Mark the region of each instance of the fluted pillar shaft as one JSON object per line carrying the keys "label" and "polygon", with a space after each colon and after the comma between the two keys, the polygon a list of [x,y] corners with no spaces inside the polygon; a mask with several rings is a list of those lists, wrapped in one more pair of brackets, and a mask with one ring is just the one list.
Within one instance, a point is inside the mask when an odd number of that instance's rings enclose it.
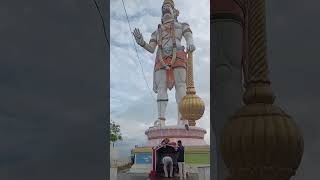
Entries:
{"label": "fluted pillar shaft", "polygon": [[213,179],[222,180],[229,174],[225,164],[223,161],[221,156],[220,145],[221,132],[228,119],[227,118],[234,112],[241,107],[243,90],[242,86],[243,78],[241,70],[242,64],[246,58],[245,55],[244,26],[244,22],[243,13],[240,6],[233,0],[215,0],[210,3],[211,9],[211,54],[211,60],[213,76],[211,78],[211,85],[213,89],[213,93],[211,94],[213,106],[214,108],[211,117],[211,123],[212,129],[211,133],[215,133],[214,143],[214,150],[212,154],[213,160],[211,165],[214,169]]}

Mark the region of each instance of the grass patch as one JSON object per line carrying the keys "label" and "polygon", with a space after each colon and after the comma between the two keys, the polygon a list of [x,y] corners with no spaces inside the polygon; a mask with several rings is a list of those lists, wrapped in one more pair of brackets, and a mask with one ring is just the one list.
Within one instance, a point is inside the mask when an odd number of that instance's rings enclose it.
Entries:
{"label": "grass patch", "polygon": [[185,159],[186,163],[191,164],[210,164],[210,154],[186,154],[186,155]]}

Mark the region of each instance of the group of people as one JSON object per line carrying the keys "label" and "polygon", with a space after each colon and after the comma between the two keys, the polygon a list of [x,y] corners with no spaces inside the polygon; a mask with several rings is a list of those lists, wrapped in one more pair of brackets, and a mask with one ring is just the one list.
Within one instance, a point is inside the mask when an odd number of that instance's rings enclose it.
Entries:
{"label": "group of people", "polygon": [[[180,179],[186,179],[186,175],[184,157],[184,147],[182,144],[181,140],[179,140],[177,141],[177,145],[172,149],[173,148],[168,146],[170,141],[168,138],[166,138],[160,143],[164,146],[161,149],[162,156],[162,160],[165,176],[166,177],[173,177],[174,172],[173,171],[173,162],[172,155],[176,155],[177,159],[178,166]],[[168,176],[168,170],[169,168],[169,172],[170,176]]]}

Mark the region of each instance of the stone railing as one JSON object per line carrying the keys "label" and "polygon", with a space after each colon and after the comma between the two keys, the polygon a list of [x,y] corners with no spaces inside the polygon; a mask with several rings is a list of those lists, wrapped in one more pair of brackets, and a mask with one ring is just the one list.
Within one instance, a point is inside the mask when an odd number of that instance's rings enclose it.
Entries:
{"label": "stone railing", "polygon": [[125,166],[131,163],[131,157],[125,157],[121,158],[112,160],[111,165],[111,167],[118,167],[116,168],[120,167]]}
{"label": "stone railing", "polygon": [[129,157],[122,157],[124,158],[115,159],[111,160],[110,163],[110,180],[117,180],[118,172],[120,171],[121,167],[124,167],[130,164],[131,164],[131,158]]}

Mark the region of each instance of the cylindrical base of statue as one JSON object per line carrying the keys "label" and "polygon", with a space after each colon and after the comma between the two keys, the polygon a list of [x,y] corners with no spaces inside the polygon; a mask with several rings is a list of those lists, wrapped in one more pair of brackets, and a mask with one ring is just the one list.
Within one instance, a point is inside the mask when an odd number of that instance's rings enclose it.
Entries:
{"label": "cylindrical base of statue", "polygon": [[152,147],[157,145],[161,143],[161,141],[165,138],[169,138],[171,142],[176,142],[179,140],[181,140],[184,146],[208,146],[204,139],[205,134],[207,133],[205,129],[198,127],[189,127],[189,130],[186,130],[184,126],[166,126],[164,127],[151,127],[147,130],[145,132],[148,138],[148,140],[146,144],[147,147]]}

